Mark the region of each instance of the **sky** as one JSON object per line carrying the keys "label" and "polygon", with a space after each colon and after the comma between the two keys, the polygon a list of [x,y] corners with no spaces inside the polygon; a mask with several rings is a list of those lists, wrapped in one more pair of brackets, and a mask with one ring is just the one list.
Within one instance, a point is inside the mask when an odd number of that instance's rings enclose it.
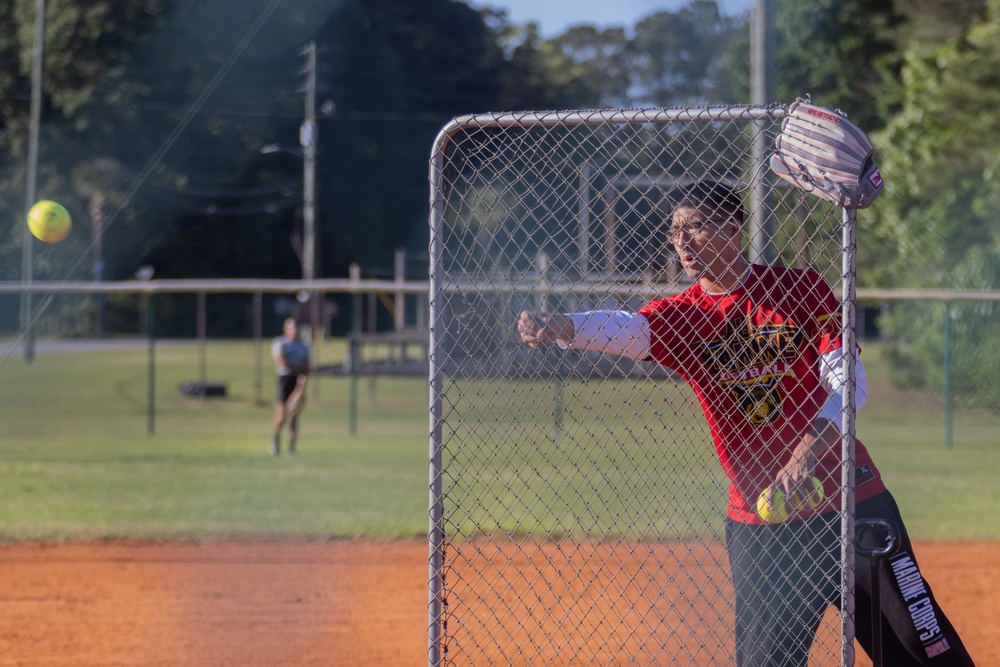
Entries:
{"label": "sky", "polygon": [[[659,11],[674,11],[688,4],[690,0],[466,0],[469,5],[478,8],[489,6],[507,10],[509,21],[515,24],[523,24],[533,20],[539,24],[541,35],[547,38],[563,33],[568,27],[584,23],[603,28],[614,25],[630,27],[640,19]],[[754,5],[756,0],[715,0],[722,12],[728,15],[740,14]]]}

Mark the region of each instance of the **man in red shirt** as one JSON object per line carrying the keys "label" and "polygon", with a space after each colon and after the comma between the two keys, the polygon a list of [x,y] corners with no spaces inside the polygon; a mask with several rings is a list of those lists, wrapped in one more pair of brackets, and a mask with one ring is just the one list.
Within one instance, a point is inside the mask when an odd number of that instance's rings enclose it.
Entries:
{"label": "man in red shirt", "polygon": [[[595,311],[570,315],[522,312],[517,325],[523,343],[536,348],[554,343],[564,348],[603,352],[656,361],[676,371],[692,387],[704,412],[720,463],[731,481],[725,535],[736,596],[736,655],[739,667],[805,667],[812,641],[827,605],[840,603],[840,419],[844,378],[839,334],[840,306],[830,286],[816,272],[751,264],[742,256],[743,205],[738,195],[722,183],[703,181],[685,189],[675,204],[668,235],[693,286],[675,296],[653,301],[637,312]],[[892,520],[901,530],[901,549],[882,563],[883,656],[887,666],[973,665],[966,649],[921,576],[899,512],[864,444],[856,442],[856,518]],[[793,511],[786,522],[770,525],[755,511],[758,495],[810,498],[814,476],[823,483],[826,498],[817,506]],[[871,618],[871,575],[864,559],[855,562],[857,618]],[[859,411],[868,397],[864,369],[859,359],[856,366],[856,404]],[[858,622],[857,638],[871,654],[871,626]]]}

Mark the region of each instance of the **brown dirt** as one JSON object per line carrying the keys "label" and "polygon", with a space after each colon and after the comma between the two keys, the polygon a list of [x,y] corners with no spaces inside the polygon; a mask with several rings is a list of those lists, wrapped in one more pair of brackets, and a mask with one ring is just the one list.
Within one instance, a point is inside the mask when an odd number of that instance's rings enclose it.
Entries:
{"label": "brown dirt", "polygon": [[[423,542],[346,540],[306,542],[270,541],[178,542],[111,541],[105,542],[17,543],[0,546],[0,665],[144,666],[179,665],[284,665],[417,666],[426,664],[427,548]],[[996,543],[921,543],[915,548],[925,574],[980,666],[1000,665],[1000,551]],[[857,665],[871,665],[862,656]]]}

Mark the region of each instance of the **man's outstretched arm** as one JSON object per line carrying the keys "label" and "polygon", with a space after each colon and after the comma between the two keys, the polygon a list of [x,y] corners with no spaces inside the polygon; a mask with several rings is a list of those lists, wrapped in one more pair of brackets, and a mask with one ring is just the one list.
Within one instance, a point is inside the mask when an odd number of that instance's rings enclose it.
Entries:
{"label": "man's outstretched arm", "polygon": [[626,311],[593,311],[571,314],[551,314],[543,312],[523,311],[518,321],[518,332],[524,344],[537,348],[554,343],[565,349],[574,349],[620,355],[638,359],[647,359],[650,354],[650,332],[648,320],[642,315]]}

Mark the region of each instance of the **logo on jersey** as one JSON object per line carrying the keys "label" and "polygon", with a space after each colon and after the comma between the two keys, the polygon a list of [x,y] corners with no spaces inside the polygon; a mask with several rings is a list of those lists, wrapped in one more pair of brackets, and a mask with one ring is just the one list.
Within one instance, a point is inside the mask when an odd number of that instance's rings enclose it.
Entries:
{"label": "logo on jersey", "polygon": [[731,390],[745,418],[756,427],[773,423],[781,416],[784,397],[780,384],[781,377],[794,376],[790,366],[798,356],[803,334],[798,327],[788,324],[776,324],[754,325],[749,318],[728,320],[722,338],[700,343],[698,347],[701,357],[718,382]]}
{"label": "logo on jersey", "polygon": [[749,422],[755,426],[763,426],[774,422],[781,413],[782,398],[777,379],[773,377],[764,381],[749,385],[731,384],[730,388],[736,394],[741,410]]}

